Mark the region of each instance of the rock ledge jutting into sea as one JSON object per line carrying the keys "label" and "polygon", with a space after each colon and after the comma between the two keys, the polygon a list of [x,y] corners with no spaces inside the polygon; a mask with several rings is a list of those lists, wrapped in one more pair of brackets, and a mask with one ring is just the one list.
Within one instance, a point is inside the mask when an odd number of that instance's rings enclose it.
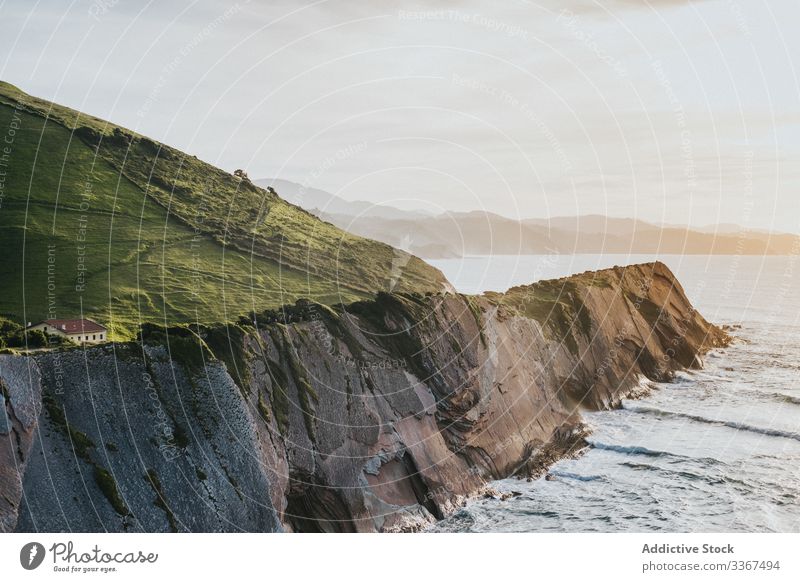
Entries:
{"label": "rock ledge jutting into sea", "polygon": [[728,344],[729,337],[694,310],[671,271],[660,262],[588,273],[479,296],[452,294],[379,294],[376,299],[333,308],[305,301],[228,326],[160,329],[147,325],[139,342],[49,351],[30,356],[0,355],[0,402],[5,413],[0,421],[0,531],[416,531],[454,512],[491,481],[513,475],[539,475],[552,462],[583,447],[582,409],[608,409],[641,390],[641,380],[668,381],[676,370],[701,366],[704,352]]}

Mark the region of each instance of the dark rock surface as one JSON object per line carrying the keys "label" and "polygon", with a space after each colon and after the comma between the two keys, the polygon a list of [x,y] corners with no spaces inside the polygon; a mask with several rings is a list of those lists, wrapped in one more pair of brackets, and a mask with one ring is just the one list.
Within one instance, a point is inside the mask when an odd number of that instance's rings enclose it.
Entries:
{"label": "dark rock surface", "polygon": [[454,511],[469,497],[480,493],[489,481],[514,474],[539,476],[556,459],[581,447],[584,432],[579,409],[612,407],[641,388],[639,379],[668,380],[675,369],[700,366],[703,352],[728,342],[727,336],[695,312],[671,272],[661,262],[576,276],[483,296],[390,294],[335,309],[308,302],[223,328],[149,330],[143,342],[43,353],[32,357],[0,356],[5,417],[0,424],[0,528],[7,531],[415,531]]}
{"label": "dark rock surface", "polygon": [[30,358],[0,354],[0,532],[13,531],[16,521],[17,511],[22,495],[22,477],[25,473],[36,429],[41,406],[41,380],[38,366]]}

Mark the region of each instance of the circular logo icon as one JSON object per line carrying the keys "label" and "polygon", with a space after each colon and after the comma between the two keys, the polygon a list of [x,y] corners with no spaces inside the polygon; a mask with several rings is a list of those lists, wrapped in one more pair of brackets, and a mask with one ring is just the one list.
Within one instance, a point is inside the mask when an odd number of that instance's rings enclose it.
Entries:
{"label": "circular logo icon", "polygon": [[30,542],[23,546],[20,552],[20,562],[23,568],[27,570],[33,570],[40,566],[44,559],[46,552],[44,546],[37,542]]}

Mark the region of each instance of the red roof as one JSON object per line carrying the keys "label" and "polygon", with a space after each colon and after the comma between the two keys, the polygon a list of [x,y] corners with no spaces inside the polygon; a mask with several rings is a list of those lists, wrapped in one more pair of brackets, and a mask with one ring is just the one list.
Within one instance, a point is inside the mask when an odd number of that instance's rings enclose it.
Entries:
{"label": "red roof", "polygon": [[45,324],[51,327],[56,328],[67,334],[83,333],[102,332],[107,331],[105,327],[97,323],[87,319],[48,319],[35,325]]}

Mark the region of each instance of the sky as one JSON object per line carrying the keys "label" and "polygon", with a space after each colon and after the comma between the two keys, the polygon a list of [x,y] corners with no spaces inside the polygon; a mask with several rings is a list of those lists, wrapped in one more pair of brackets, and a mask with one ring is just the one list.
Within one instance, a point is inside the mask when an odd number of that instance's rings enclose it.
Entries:
{"label": "sky", "polygon": [[796,0],[569,0],[507,1],[501,6],[475,0],[415,3],[334,1],[136,2],[122,0],[0,1],[0,78],[31,94],[85,111],[155,138],[230,171],[244,167],[252,178],[282,178],[326,190],[344,198],[433,211],[487,210],[515,218],[599,214],[697,226],[722,223],[800,233],[800,76],[798,72],[800,5]]}

